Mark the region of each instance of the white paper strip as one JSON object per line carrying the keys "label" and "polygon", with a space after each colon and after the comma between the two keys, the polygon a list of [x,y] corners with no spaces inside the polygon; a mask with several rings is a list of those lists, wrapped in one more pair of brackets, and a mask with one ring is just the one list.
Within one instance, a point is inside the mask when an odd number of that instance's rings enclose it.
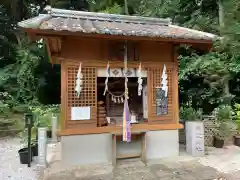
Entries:
{"label": "white paper strip", "polygon": [[90,118],[91,113],[90,111],[90,107],[72,107],[71,110],[71,120],[89,120]]}

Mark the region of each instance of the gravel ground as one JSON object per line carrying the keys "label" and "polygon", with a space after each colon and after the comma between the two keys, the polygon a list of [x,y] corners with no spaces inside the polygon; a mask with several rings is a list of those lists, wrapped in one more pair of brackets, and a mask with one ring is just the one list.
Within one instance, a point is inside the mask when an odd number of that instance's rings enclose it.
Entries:
{"label": "gravel ground", "polygon": [[[214,152],[214,154],[205,157],[199,160],[192,158],[192,160],[182,161],[167,162],[162,161],[157,164],[153,164],[146,166],[138,160],[122,161],[112,173],[102,173],[101,175],[93,176],[95,171],[98,172],[102,172],[98,169],[89,169],[79,168],[66,170],[54,173],[45,178],[45,180],[64,180],[68,179],[75,180],[121,180],[137,180],[141,179],[150,180],[168,180],[172,179],[187,180],[211,180],[223,178],[225,180],[240,180],[240,165],[239,161],[240,157],[239,153],[240,149],[235,147],[230,147],[226,149],[221,149],[219,153]],[[18,150],[21,148],[20,139],[16,138],[2,138],[0,141],[0,180],[39,180],[40,171],[36,163],[36,159],[32,162],[32,166],[28,169],[27,165],[20,164]],[[91,174],[91,176],[85,176],[87,172]]]}
{"label": "gravel ground", "polygon": [[18,151],[21,147],[20,139],[18,138],[13,138],[9,137],[7,138],[1,138],[0,141],[0,180],[37,180],[38,178],[38,168],[36,164],[36,160],[34,157],[32,164],[30,168],[23,164],[20,164],[19,155],[18,156]]}

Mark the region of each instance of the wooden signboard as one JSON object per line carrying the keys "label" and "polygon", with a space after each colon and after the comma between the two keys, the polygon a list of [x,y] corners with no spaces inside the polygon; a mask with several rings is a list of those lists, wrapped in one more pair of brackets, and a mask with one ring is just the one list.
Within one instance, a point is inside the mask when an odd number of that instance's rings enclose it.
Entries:
{"label": "wooden signboard", "polygon": [[156,112],[157,116],[166,115],[168,114],[168,97],[165,97],[165,91],[160,88],[157,88],[156,91]]}

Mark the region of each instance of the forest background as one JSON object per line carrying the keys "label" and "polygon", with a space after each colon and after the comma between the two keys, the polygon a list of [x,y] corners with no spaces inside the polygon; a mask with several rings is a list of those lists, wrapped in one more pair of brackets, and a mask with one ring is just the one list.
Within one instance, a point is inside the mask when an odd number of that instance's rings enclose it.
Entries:
{"label": "forest background", "polygon": [[36,42],[29,42],[26,36],[20,30],[17,26],[17,22],[35,16],[43,11],[44,7],[47,5],[57,8],[71,9],[87,11],[123,14],[137,15],[164,18],[171,18],[173,23],[182,26],[216,34],[222,37],[222,41],[214,43],[214,51],[207,53],[195,50],[190,47],[182,46],[179,50],[179,59],[180,63],[179,74],[180,105],[183,106],[189,105],[196,109],[202,108],[205,114],[211,113],[213,109],[221,104],[225,104],[232,105],[236,103],[240,103],[240,13],[240,0],[1,0],[0,5],[0,112],[6,112],[6,108],[11,112],[15,111],[19,112],[23,112],[33,106],[46,107],[57,107],[60,102],[60,69],[59,65],[52,65],[49,61],[44,43],[41,40]]}

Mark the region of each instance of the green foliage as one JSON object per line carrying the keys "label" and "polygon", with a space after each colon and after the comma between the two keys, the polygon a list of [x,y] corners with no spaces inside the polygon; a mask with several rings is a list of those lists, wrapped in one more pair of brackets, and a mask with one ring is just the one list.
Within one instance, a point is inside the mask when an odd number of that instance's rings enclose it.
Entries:
{"label": "green foliage", "polygon": [[14,113],[18,113],[22,114],[28,112],[29,112],[29,105],[27,104],[18,104],[16,105],[11,108],[11,112]]}
{"label": "green foliage", "polygon": [[[27,147],[28,143],[28,132],[27,128],[25,129],[21,132],[20,131],[19,136],[21,139],[21,144],[24,146],[22,147]],[[37,128],[35,125],[33,128],[32,126],[31,133],[31,143],[32,145],[36,143]]]}
{"label": "green foliage", "polygon": [[16,123],[15,119],[10,119],[9,116],[11,112],[10,105],[8,104],[12,98],[7,92],[0,92],[0,136],[4,136],[9,134],[8,129],[10,129]]}
{"label": "green foliage", "polygon": [[230,135],[233,128],[234,128],[232,123],[228,122],[220,122],[222,123],[218,123],[216,129],[214,131],[214,135],[217,139],[222,140],[226,140]]}
{"label": "green foliage", "polygon": [[51,125],[52,119],[52,114],[48,113],[49,114],[40,115],[39,118],[39,127],[46,127],[50,130],[51,130],[52,124]]}
{"label": "green foliage", "polygon": [[[239,53],[240,43],[240,16],[239,12],[240,5],[240,1],[236,0],[229,0],[223,1],[224,15],[224,28],[219,28],[219,8],[218,1],[203,0],[198,2],[194,0],[128,0],[128,7],[130,15],[137,15],[166,18],[171,18],[174,24],[187,27],[218,34],[225,38],[215,47],[215,52],[208,53],[199,50],[195,51],[188,47],[184,47],[184,52],[180,52],[180,70],[179,75],[180,97],[182,105],[191,99],[193,108],[196,109],[202,108],[204,112],[210,112],[220,104],[229,104],[234,101],[240,101],[239,79],[240,69],[240,57]],[[16,22],[37,15],[48,4],[57,8],[61,8],[101,12],[109,13],[124,14],[124,0],[51,0],[47,1],[35,0],[2,0],[0,5],[0,92],[6,92],[12,97],[0,104],[0,111],[6,108],[12,111],[21,113],[28,109],[28,105],[32,106],[39,105],[41,97],[45,97],[46,103],[55,98],[50,98],[49,91],[56,96],[61,96],[56,91],[56,84],[51,83],[60,81],[59,75],[54,77],[55,74],[60,74],[60,70],[53,68],[48,62],[47,55],[42,42],[29,43],[22,39],[16,27]],[[49,103],[60,103],[55,101]]]}
{"label": "green foliage", "polygon": [[219,107],[215,109],[216,117],[218,122],[231,122],[233,119],[233,113],[234,113],[231,106],[227,105],[220,105]]}
{"label": "green foliage", "polygon": [[[30,110],[34,113],[35,117],[38,122],[36,122],[38,127],[48,127],[46,128],[51,129],[52,125],[52,117],[57,115],[58,119],[60,118],[59,113],[60,115],[60,109],[59,105],[50,105],[48,106],[34,106],[30,107]],[[57,121],[61,122],[60,121],[60,120]]]}
{"label": "green foliage", "polygon": [[0,113],[0,137],[10,135],[16,135],[21,131],[22,131],[24,124],[24,120],[22,115],[16,114],[12,114],[8,112],[3,112],[5,113]]}
{"label": "green foliage", "polygon": [[201,122],[202,118],[202,111],[201,109],[197,110],[195,110],[195,109],[191,107],[186,107],[188,106],[184,107],[184,106],[180,108],[180,119],[186,121],[198,121],[200,120]]}
{"label": "green foliage", "polygon": [[228,138],[231,133],[231,131],[235,129],[235,126],[232,120],[233,118],[233,111],[231,106],[225,105],[220,105],[219,107],[215,109],[216,117],[216,128],[214,130],[214,135],[217,139],[224,140]]}
{"label": "green foliage", "polygon": [[[234,78],[235,75],[240,72],[240,66],[235,63],[239,62],[233,57],[225,52],[211,52],[203,55],[199,55],[193,52],[186,56],[181,55],[179,58],[180,60],[180,73],[179,71],[180,90],[184,93],[191,94],[188,92],[195,89],[190,88],[195,88],[185,82],[193,82],[197,80],[201,80],[196,88],[198,89],[198,93],[193,93],[194,98],[200,102],[212,104],[217,104],[224,103],[228,104],[235,97],[229,91],[229,81]],[[185,86],[188,85],[188,87]],[[203,89],[203,91],[200,90]]]}
{"label": "green foliage", "polygon": [[237,128],[239,134],[240,132],[240,104],[235,104],[235,112],[236,124]]}
{"label": "green foliage", "polygon": [[43,115],[50,113],[54,115],[58,114],[59,112],[60,114],[60,105],[48,105],[46,106],[30,106],[29,108],[34,114]]}
{"label": "green foliage", "polygon": [[99,12],[105,13],[118,14],[122,14],[123,10],[123,9],[120,5],[116,4],[115,4],[112,6],[108,7],[105,9]]}
{"label": "green foliage", "polygon": [[28,44],[30,45],[26,45],[18,47],[17,52],[17,60],[16,64],[17,78],[17,82],[19,86],[18,94],[17,96],[19,100],[24,102],[26,104],[30,102],[38,101],[34,98],[36,98],[36,93],[38,89],[38,81],[35,75],[35,69],[37,68],[40,59],[35,52],[35,51],[39,51],[35,48],[39,48],[37,45],[33,44]]}

